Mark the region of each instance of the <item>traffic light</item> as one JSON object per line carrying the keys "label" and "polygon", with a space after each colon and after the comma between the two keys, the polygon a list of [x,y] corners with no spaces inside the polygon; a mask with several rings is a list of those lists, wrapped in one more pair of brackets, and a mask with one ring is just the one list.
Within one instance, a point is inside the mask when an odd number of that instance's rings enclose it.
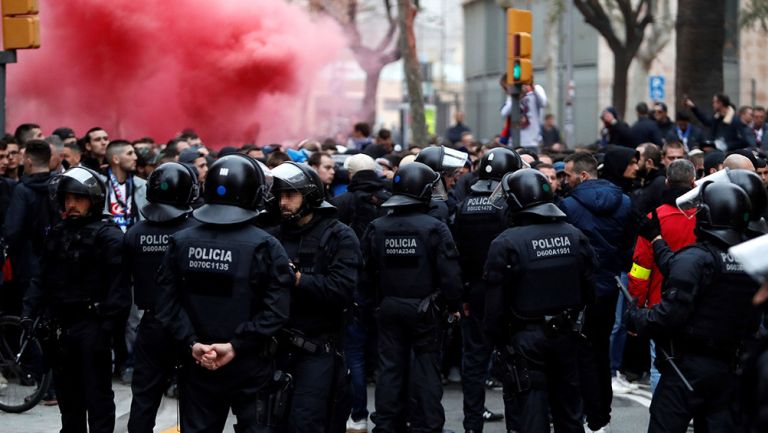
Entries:
{"label": "traffic light", "polygon": [[3,46],[5,50],[36,48],[40,48],[40,23],[37,15],[39,11],[38,0],[1,0],[2,13],[3,17],[2,25],[3,29]]}
{"label": "traffic light", "polygon": [[532,83],[533,73],[533,66],[531,58],[533,53],[533,44],[531,35],[532,31],[532,14],[529,10],[511,9],[507,9],[507,43],[508,47],[507,60],[508,63],[507,80],[508,85],[515,85],[528,84]]}

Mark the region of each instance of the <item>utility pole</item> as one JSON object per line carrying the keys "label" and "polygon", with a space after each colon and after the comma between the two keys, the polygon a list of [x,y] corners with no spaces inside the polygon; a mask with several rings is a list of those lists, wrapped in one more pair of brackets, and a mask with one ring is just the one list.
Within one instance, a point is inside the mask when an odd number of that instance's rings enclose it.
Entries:
{"label": "utility pole", "polygon": [[566,146],[572,149],[575,145],[575,129],[573,115],[573,108],[575,93],[575,89],[573,65],[574,33],[573,23],[574,17],[574,9],[573,0],[566,0],[567,4],[565,20],[565,31],[566,43],[565,52],[566,74],[566,92],[564,92],[565,98],[565,112],[564,127],[566,138]]}

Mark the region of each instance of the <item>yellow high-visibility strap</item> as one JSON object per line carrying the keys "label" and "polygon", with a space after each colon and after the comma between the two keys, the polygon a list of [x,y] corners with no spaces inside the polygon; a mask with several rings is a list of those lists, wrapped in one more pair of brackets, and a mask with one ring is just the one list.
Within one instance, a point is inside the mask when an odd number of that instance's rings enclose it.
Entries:
{"label": "yellow high-visibility strap", "polygon": [[634,262],[629,275],[635,278],[642,280],[648,280],[650,277],[651,269],[645,268],[641,266]]}

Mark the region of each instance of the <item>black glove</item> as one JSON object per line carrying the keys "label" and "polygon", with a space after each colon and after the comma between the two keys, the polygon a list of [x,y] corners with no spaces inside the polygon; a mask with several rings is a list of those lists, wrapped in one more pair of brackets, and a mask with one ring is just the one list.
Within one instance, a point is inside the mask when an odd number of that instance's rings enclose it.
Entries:
{"label": "black glove", "polygon": [[30,335],[33,331],[34,324],[34,320],[28,317],[22,317],[20,320],[20,325],[26,335]]}
{"label": "black glove", "polygon": [[651,211],[651,218],[642,218],[638,228],[638,234],[642,237],[650,242],[654,242],[652,241],[661,234],[661,230],[659,220],[655,210]]}
{"label": "black glove", "polygon": [[629,333],[633,334],[637,334],[638,330],[636,325],[638,316],[643,313],[634,301],[630,301],[623,315],[623,321],[625,328]]}

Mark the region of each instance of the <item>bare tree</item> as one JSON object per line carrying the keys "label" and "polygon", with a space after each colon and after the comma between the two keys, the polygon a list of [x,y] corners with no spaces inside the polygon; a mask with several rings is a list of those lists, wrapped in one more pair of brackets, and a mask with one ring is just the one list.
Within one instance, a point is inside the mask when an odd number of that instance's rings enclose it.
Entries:
{"label": "bare tree", "polygon": [[574,4],[584,17],[585,22],[597,30],[606,41],[614,56],[614,73],[612,91],[613,104],[622,117],[626,108],[627,96],[627,80],[629,67],[643,40],[646,27],[653,22],[652,7],[653,0],[582,0],[574,0]]}
{"label": "bare tree", "polygon": [[765,33],[768,33],[768,0],[753,0],[741,2],[745,4],[740,12],[740,26],[743,28],[750,28],[756,26]]}
{"label": "bare tree", "polygon": [[414,27],[415,18],[418,11],[418,0],[398,0],[398,19],[400,31],[400,47],[404,62],[404,70],[410,103],[411,127],[412,136],[410,142],[417,146],[424,147],[428,142],[428,134],[424,110],[424,102],[422,92],[421,66],[417,54]]}
{"label": "bare tree", "polygon": [[400,59],[401,55],[399,45],[394,43],[397,32],[397,23],[392,11],[391,0],[382,0],[385,10],[388,28],[386,32],[375,47],[365,46],[358,24],[358,14],[360,6],[358,0],[310,0],[310,9],[315,12],[324,14],[331,17],[341,26],[349,41],[349,47],[353,54],[357,63],[366,75],[364,95],[358,120],[366,122],[373,126],[376,120],[376,102],[380,75],[383,68],[387,65]]}

